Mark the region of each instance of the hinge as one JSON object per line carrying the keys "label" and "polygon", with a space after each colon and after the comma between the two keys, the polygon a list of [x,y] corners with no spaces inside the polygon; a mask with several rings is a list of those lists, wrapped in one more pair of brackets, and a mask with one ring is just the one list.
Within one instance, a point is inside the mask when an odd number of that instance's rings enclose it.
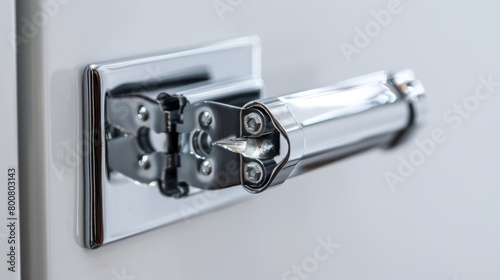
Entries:
{"label": "hinge", "polygon": [[[184,213],[181,208],[201,193],[240,186],[249,193],[256,194],[282,183],[288,178],[373,147],[391,148],[403,141],[418,124],[425,113],[426,90],[411,70],[392,72],[381,71],[319,88],[281,96],[262,99],[263,85],[260,75],[260,49],[257,38],[252,37],[179,53],[109,64],[89,66],[86,73],[86,116],[85,128],[88,133],[96,132],[99,137],[91,139],[90,154],[86,159],[86,202],[88,246],[93,247],[157,226],[179,220]],[[233,200],[226,190],[225,196],[213,201],[213,209]],[[160,200],[150,189],[158,188],[169,200]],[[134,211],[124,209],[125,204],[131,206]],[[151,69],[158,69],[151,77]]]}

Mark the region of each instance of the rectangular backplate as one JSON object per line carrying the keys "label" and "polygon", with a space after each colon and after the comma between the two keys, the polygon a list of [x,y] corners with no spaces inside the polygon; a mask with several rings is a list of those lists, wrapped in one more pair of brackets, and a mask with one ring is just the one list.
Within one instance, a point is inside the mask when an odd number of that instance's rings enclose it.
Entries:
{"label": "rectangular backplate", "polygon": [[106,148],[106,98],[110,91],[133,89],[135,94],[157,94],[167,86],[165,79],[183,84],[182,73],[194,73],[200,69],[205,75],[205,82],[216,82],[229,80],[260,79],[260,45],[257,37],[249,37],[224,42],[204,47],[161,55],[111,63],[90,65],[85,72],[84,95],[84,137],[89,143],[89,156],[85,158],[84,182],[85,190],[85,243],[88,248],[95,248],[133,235],[195,216],[236,202],[250,196],[241,188],[233,188],[216,191],[193,191],[188,197],[177,199],[163,196],[156,186],[140,185],[108,169],[108,156]]}

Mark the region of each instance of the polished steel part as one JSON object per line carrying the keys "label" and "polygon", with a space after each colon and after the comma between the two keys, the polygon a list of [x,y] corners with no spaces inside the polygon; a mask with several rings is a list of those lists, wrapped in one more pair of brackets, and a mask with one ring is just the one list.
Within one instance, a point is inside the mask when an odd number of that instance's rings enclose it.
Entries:
{"label": "polished steel part", "polygon": [[[356,78],[330,86],[284,96],[253,101],[240,108],[216,102],[203,102],[186,106],[183,110],[183,122],[176,125],[181,137],[180,165],[178,171],[180,175],[178,180],[192,186],[204,189],[220,189],[242,184],[250,193],[259,193],[272,186],[282,183],[289,177],[299,174],[360,151],[377,146],[387,148],[392,147],[403,140],[422,118],[425,106],[426,92],[411,70],[406,70],[391,74],[387,72],[379,72]],[[191,172],[193,166],[201,165],[203,160],[215,168],[212,176],[202,176]],[[214,116],[209,127],[201,125],[196,120],[196,116],[205,114]],[[204,134],[209,141],[199,141]],[[214,145],[210,149],[200,148]]]}
{"label": "polished steel part", "polygon": [[256,161],[252,161],[252,162],[247,163],[244,170],[244,178],[243,182],[245,182],[249,184],[258,184],[263,180],[266,175],[264,168],[260,163]]}
{"label": "polished steel part", "polygon": [[[178,149],[171,120],[179,119],[172,96],[184,106],[206,100],[212,100],[240,106],[259,97],[262,89],[260,78],[260,49],[258,37],[250,37],[229,41],[194,49],[162,55],[111,63],[89,65],[85,72],[84,93],[84,138],[87,142],[88,154],[84,158],[85,213],[85,243],[88,248],[93,248],[215,209],[247,197],[247,193],[240,188],[231,188],[210,196],[210,204],[200,209],[195,206],[206,195],[199,189],[181,183],[177,184],[179,190],[186,193],[176,193],[183,199],[173,199],[161,194],[157,187],[168,180],[177,182],[177,178],[169,176],[166,171],[176,170],[174,151]],[[210,176],[217,167],[212,165],[201,168],[197,165],[190,171],[205,176]]]}
{"label": "polished steel part", "polygon": [[[232,191],[234,186],[242,186],[249,193],[259,193],[273,186],[283,183],[286,179],[347,156],[376,146],[390,148],[403,140],[420,122],[425,111],[426,92],[411,70],[407,70],[394,73],[378,72],[325,87],[273,98],[259,99],[263,88],[259,67],[259,50],[258,39],[252,37],[228,42],[204,48],[162,56],[104,65],[92,65],[87,69],[85,130],[88,135],[97,134],[90,138],[90,153],[85,166],[87,247],[92,248],[193,215],[198,211],[187,214],[181,209],[206,190],[226,189],[205,211],[242,196],[241,191]],[[159,69],[152,75],[151,67]]]}
{"label": "polished steel part", "polygon": [[[279,143],[289,147],[282,162],[266,160],[275,167],[267,176],[272,177],[259,184],[244,184],[245,188],[252,193],[258,193],[273,185],[280,184],[287,178],[305,172],[332,161],[375,146],[391,147],[399,142],[421,121],[425,106],[426,92],[411,70],[406,70],[393,74],[381,72],[360,77],[331,86],[284,96],[255,101],[245,105],[244,109],[262,109],[270,116],[286,143]],[[228,140],[216,143],[242,155],[244,159],[249,157],[241,150],[234,147],[244,147],[246,142],[255,140],[249,139]]]}

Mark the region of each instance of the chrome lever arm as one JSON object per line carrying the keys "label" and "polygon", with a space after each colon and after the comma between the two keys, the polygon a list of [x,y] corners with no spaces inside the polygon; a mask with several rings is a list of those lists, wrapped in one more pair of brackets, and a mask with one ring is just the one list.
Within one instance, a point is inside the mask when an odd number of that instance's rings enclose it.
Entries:
{"label": "chrome lever arm", "polygon": [[[356,78],[331,86],[283,96],[252,101],[241,107],[234,106],[219,102],[196,100],[198,87],[188,93],[160,95],[156,101],[132,96],[123,96],[130,107],[144,107],[150,117],[136,119],[110,115],[108,119],[110,123],[108,147],[110,153],[109,168],[126,176],[139,183],[158,185],[164,194],[178,198],[189,194],[188,186],[210,190],[242,185],[250,193],[259,193],[271,186],[282,183],[289,177],[297,175],[346,156],[377,146],[391,147],[402,140],[421,119],[426,95],[424,88],[411,71],[406,70],[392,75],[386,72],[380,72]],[[229,82],[202,87],[201,92],[231,92],[237,90],[241,82]],[[244,81],[244,88],[248,90],[260,86],[260,81]],[[109,99],[108,106],[113,107],[116,102],[121,102],[117,96]],[[127,131],[113,135],[125,129],[137,131],[137,135],[130,135]],[[140,165],[149,164],[143,168],[135,167],[138,160]]]}
{"label": "chrome lever arm", "polygon": [[232,174],[222,185],[218,177],[229,172],[219,168],[217,174],[204,174],[212,179],[203,178],[194,183],[187,174],[185,179],[195,186],[208,189],[223,188],[241,183],[250,193],[259,193],[271,186],[282,183],[289,177],[300,174],[330,162],[376,146],[388,148],[392,147],[406,137],[422,118],[426,94],[422,85],[415,77],[412,71],[407,70],[392,74],[380,72],[352,79],[332,86],[279,97],[254,101],[247,104],[239,110],[240,114],[239,132],[231,121],[236,116],[237,108],[207,103],[197,107],[198,113],[203,112],[202,106],[213,106],[207,111],[223,119],[216,122],[214,131],[226,131],[221,135],[212,134],[211,149],[217,156],[199,155],[200,142],[191,137],[190,146],[186,151],[199,159],[201,169],[208,166],[223,165],[227,160],[239,158],[238,166],[239,174]]}
{"label": "chrome lever arm", "polygon": [[[421,119],[426,96],[423,88],[410,70],[394,73],[379,72],[323,88],[275,98],[261,99],[264,84],[261,78],[260,45],[257,37],[232,40],[190,50],[115,62],[89,65],[85,71],[83,87],[84,97],[83,132],[86,154],[83,158],[83,178],[85,194],[85,235],[87,248],[94,248],[231,203],[242,196],[241,190],[236,189],[210,194],[210,190],[241,186],[251,193],[258,193],[283,182],[290,177],[375,146],[391,147],[400,142]],[[200,202],[209,197],[211,202],[199,208]],[[166,200],[159,193],[171,198]]]}

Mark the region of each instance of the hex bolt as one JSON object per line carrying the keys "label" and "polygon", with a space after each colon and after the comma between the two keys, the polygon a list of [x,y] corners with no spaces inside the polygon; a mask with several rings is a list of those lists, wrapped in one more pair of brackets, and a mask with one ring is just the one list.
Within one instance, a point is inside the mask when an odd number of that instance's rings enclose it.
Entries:
{"label": "hex bolt", "polygon": [[253,112],[250,113],[244,117],[244,127],[247,132],[254,135],[259,133],[263,130],[264,126],[264,121],[261,115],[257,113]]}
{"label": "hex bolt", "polygon": [[247,164],[245,168],[244,176],[245,180],[246,181],[252,184],[257,184],[261,182],[263,180],[264,176],[264,170],[261,164],[257,162],[254,161]]}
{"label": "hex bolt", "polygon": [[202,174],[206,176],[211,174],[212,170],[212,168],[211,164],[207,161],[203,161],[200,167],[200,171]]}
{"label": "hex bolt", "polygon": [[138,163],[139,167],[143,168],[143,169],[147,170],[151,167],[151,163],[148,156],[147,155],[143,155],[139,160]]}
{"label": "hex bolt", "polygon": [[201,113],[200,118],[200,124],[205,127],[210,126],[213,120],[213,119],[210,113],[205,111]]}
{"label": "hex bolt", "polygon": [[147,107],[141,106],[138,111],[138,112],[137,116],[140,120],[145,121],[149,119],[149,113],[147,109],[145,108]]}

